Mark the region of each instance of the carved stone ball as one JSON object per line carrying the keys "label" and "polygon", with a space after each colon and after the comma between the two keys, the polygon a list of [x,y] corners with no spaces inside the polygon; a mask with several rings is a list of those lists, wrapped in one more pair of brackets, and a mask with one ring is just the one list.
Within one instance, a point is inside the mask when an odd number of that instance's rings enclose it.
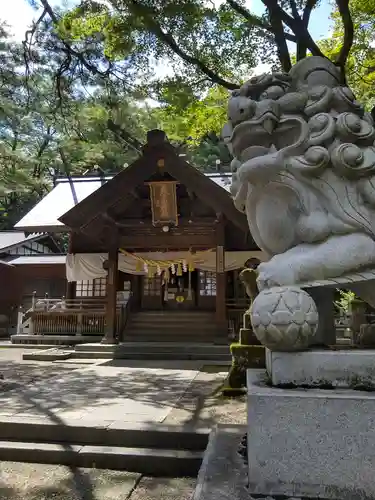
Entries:
{"label": "carved stone ball", "polygon": [[306,349],[312,342],[318,326],[318,314],[316,306],[310,295],[298,287],[286,287],[277,287],[262,291],[255,299],[250,310],[253,329],[256,336],[261,343],[271,350],[278,351],[297,351]]}

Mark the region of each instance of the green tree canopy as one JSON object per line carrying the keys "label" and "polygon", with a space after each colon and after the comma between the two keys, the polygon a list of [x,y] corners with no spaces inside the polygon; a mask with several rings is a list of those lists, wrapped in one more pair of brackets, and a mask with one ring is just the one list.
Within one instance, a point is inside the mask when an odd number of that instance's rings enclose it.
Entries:
{"label": "green tree canopy", "polygon": [[31,203],[51,187],[54,175],[81,173],[99,168],[106,173],[118,171],[137,157],[145,140],[145,131],[155,127],[163,128],[173,142],[199,167],[210,170],[215,169],[217,159],[226,167],[231,159],[218,138],[225,118],[228,93],[251,75],[258,63],[268,63],[274,68],[289,71],[293,58],[298,60],[311,54],[329,57],[342,69],[343,81],[348,80],[357,96],[370,108],[374,103],[374,9],[372,0],[347,0],[335,0],[332,37],[322,42],[314,41],[309,31],[310,16],[320,0],[263,0],[264,15],[256,15],[246,8],[244,0],[224,0],[220,3],[201,0],[84,0],[73,10],[60,10],[52,7],[48,0],[28,0],[33,4],[42,8],[37,19],[27,32],[23,45],[11,43],[3,27],[0,32],[0,188],[2,213],[19,212],[28,199]]}
{"label": "green tree canopy", "polygon": [[[259,63],[269,63],[275,69],[290,70],[293,58],[299,60],[311,54],[331,58],[341,69],[344,83],[347,69],[350,73],[349,81],[356,87],[363,85],[353,77],[360,56],[367,65],[369,53],[365,56],[359,47],[367,46],[372,37],[374,11],[371,0],[353,0],[349,8],[349,0],[335,0],[334,31],[332,38],[322,43],[314,40],[309,31],[310,15],[319,4],[319,0],[261,0],[264,7],[264,14],[260,16],[253,13],[245,6],[244,0],[224,0],[220,3],[203,0],[110,0],[105,1],[82,0],[76,8],[66,12],[54,10],[47,0],[39,0],[43,8],[39,25],[44,23],[50,26],[38,43],[46,53],[52,50],[60,59],[59,74],[78,76],[77,66],[93,86],[105,81],[107,86],[117,88],[120,80],[125,94],[139,95],[156,100],[163,109],[154,111],[154,116],[170,135],[182,141],[188,137],[197,144],[207,132],[218,133],[225,114],[214,103],[221,95],[225,101],[225,91],[235,89],[248,77]],[[365,83],[370,93],[370,83]],[[367,97],[362,90],[359,94]]]}
{"label": "green tree canopy", "polygon": [[[369,111],[375,106],[375,6],[371,0],[352,0],[350,4],[350,10],[354,27],[354,33],[353,44],[348,58],[346,64],[346,74],[349,85],[351,86],[358,100],[364,104]],[[344,34],[344,26],[338,11],[336,9],[332,15],[333,25],[332,35],[320,44],[324,53],[328,55],[331,59],[335,59],[343,46]]]}
{"label": "green tree canopy", "polygon": [[[10,228],[22,214],[52,187],[54,176],[82,173],[100,168],[104,172],[117,172],[133,161],[139,155],[147,130],[156,126],[148,107],[138,101],[132,101],[120,85],[115,95],[104,84],[92,86],[88,89],[80,83],[76,85],[75,78],[62,77],[58,89],[56,71],[61,63],[57,55],[55,59],[40,50],[32,49],[26,73],[24,66],[24,46],[10,41],[6,28],[3,24],[0,28],[0,228]],[[126,123],[126,132],[119,124]]]}

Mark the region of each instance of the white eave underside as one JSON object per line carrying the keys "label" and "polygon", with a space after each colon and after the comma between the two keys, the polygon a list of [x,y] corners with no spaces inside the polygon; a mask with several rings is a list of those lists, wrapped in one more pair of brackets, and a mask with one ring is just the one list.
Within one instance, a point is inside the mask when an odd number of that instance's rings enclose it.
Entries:
{"label": "white eave underside", "polygon": [[[112,177],[98,178],[99,177],[89,178],[82,177],[80,178],[74,178],[70,181],[64,178],[58,181],[55,187],[31,210],[15,225],[15,229],[23,230],[29,232],[37,231],[50,232],[62,232],[66,230],[66,226],[57,220],[77,204],[97,190]],[[230,183],[230,174],[204,174],[214,182],[227,191],[229,191]]]}
{"label": "white eave underside", "polygon": [[55,264],[66,265],[66,255],[54,254],[36,254],[34,255],[17,256],[5,262],[11,265],[48,265]]}

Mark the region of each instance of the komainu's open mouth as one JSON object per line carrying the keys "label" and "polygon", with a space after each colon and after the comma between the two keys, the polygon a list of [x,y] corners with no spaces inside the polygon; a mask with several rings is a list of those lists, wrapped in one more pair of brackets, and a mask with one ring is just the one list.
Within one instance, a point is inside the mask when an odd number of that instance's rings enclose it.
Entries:
{"label": "komainu's open mouth", "polygon": [[259,117],[245,121],[235,126],[230,139],[232,144],[234,156],[243,161],[243,158],[242,158],[244,151],[253,146],[260,146],[269,149],[272,145],[274,140],[273,135],[279,123],[279,117],[270,111],[267,111]]}

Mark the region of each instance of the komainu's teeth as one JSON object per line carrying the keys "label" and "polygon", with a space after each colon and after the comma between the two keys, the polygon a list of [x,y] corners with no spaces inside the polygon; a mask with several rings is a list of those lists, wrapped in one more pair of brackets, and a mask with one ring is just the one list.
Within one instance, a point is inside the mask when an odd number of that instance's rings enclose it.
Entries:
{"label": "komainu's teeth", "polygon": [[273,119],[271,118],[267,118],[262,122],[262,126],[267,133],[271,135],[274,130],[275,126],[275,123]]}

